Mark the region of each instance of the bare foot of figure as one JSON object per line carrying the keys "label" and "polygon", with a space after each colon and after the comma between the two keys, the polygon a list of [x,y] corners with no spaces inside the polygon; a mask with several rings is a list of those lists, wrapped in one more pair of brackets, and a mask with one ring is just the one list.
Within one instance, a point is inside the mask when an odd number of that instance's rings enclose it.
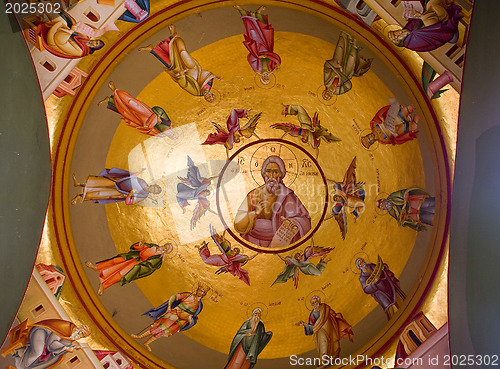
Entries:
{"label": "bare foot of figure", "polygon": [[107,104],[109,101],[110,99],[111,98],[107,97],[97,103],[98,107],[99,106],[105,103]]}
{"label": "bare foot of figure", "polygon": [[151,51],[155,48],[151,45],[148,45],[144,47],[140,47],[139,46],[138,51]]}
{"label": "bare foot of figure", "polygon": [[259,14],[266,9],[266,6],[261,6],[256,10],[257,11],[255,12]]}
{"label": "bare foot of figure", "polygon": [[82,200],[82,195],[77,195],[71,200],[71,204],[74,205],[76,204],[79,199]]}
{"label": "bare foot of figure", "polygon": [[100,284],[97,292],[99,296],[102,296],[104,292],[104,289],[102,284]]}
{"label": "bare foot of figure", "polygon": [[96,271],[98,270],[96,266],[91,263],[90,261],[86,261],[85,264],[85,265],[91,269]]}
{"label": "bare foot of figure", "polygon": [[169,29],[171,33],[171,35],[173,35],[177,32],[176,31],[175,25],[172,24],[168,26]]}
{"label": "bare foot of figure", "polygon": [[108,84],[109,88],[113,91],[115,91],[116,88],[114,82],[112,81],[111,80]]}

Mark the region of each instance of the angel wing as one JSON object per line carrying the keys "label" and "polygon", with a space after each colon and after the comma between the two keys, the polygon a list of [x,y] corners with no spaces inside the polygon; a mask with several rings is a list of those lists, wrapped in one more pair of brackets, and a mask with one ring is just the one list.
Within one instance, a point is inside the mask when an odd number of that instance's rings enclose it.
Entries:
{"label": "angel wing", "polygon": [[305,130],[307,129],[302,129],[301,127],[291,123],[278,123],[271,125],[271,128],[279,129],[282,130],[287,133],[296,136],[301,136],[310,131]]}
{"label": "angel wing", "polygon": [[346,216],[345,207],[342,207],[340,213],[334,216],[339,226],[343,240],[345,240],[345,236],[347,231],[347,221]]}
{"label": "angel wing", "polygon": [[210,225],[210,230],[211,236],[213,240],[218,247],[222,254],[223,253],[227,253],[230,249],[230,247],[227,241],[225,240],[224,235],[220,236],[212,225]]}
{"label": "angel wing", "polygon": [[331,252],[334,248],[330,248],[318,246],[310,246],[305,249],[302,261],[306,261],[308,259],[325,255]]}
{"label": "angel wing", "polygon": [[196,205],[195,209],[194,209],[190,224],[190,228],[192,231],[195,227],[200,218],[209,210],[210,206],[210,204],[208,200],[199,198]]}
{"label": "angel wing", "polygon": [[349,167],[346,172],[343,180],[342,187],[343,191],[347,194],[353,194],[357,185],[356,178],[355,170],[356,168],[356,157],[354,157]]}
{"label": "angel wing", "polygon": [[212,124],[215,128],[217,133],[220,133],[218,132],[222,131],[226,133],[228,133],[228,132],[224,127],[217,123],[213,122],[212,123]]}
{"label": "angel wing", "polygon": [[262,112],[256,114],[251,118],[248,121],[240,130],[243,131],[243,130],[247,130],[253,133],[257,125],[258,121],[260,118],[262,114]]}

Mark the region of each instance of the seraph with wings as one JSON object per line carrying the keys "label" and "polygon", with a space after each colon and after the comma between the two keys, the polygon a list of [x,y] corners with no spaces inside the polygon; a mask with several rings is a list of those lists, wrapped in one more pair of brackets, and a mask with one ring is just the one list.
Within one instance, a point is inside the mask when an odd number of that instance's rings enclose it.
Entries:
{"label": "seraph with wings", "polygon": [[[329,259],[324,259],[323,257],[335,249],[311,245],[305,249],[302,253],[299,252],[292,256],[292,255],[284,258],[278,254],[278,255],[285,263],[285,268],[278,276],[272,285],[279,283],[284,283],[293,277],[295,288],[299,287],[298,286],[300,270],[303,274],[317,276],[321,275],[326,266]],[[315,265],[309,260],[316,257],[321,257],[321,258],[317,265]]]}
{"label": "seraph with wings", "polygon": [[190,222],[190,230],[194,229],[199,219],[208,211],[217,214],[217,213],[210,208],[210,203],[208,199],[210,195],[210,191],[209,187],[213,178],[216,177],[205,178],[200,175],[200,171],[189,156],[187,156],[187,160],[188,170],[186,178],[180,177],[177,178],[182,182],[177,184],[177,193],[176,197],[180,207],[181,207],[185,213],[185,208],[189,205],[189,200],[198,200]]}
{"label": "seraph with wings", "polygon": [[351,212],[354,216],[354,222],[358,218],[363,211],[365,206],[364,201],[365,197],[364,182],[357,182],[355,170],[356,168],[356,157],[354,157],[345,175],[342,183],[330,181],[334,183],[334,193],[332,196],[333,205],[331,214],[324,219],[326,220],[334,217],[339,225],[343,239],[345,239],[347,231],[347,222],[346,207],[353,210]]}
{"label": "seraph with wings", "polygon": [[318,113],[314,113],[312,120],[309,115],[303,107],[299,105],[283,105],[283,115],[297,115],[300,125],[300,126],[290,123],[278,123],[271,125],[272,128],[279,129],[285,132],[281,139],[287,135],[290,135],[294,137],[301,137],[302,142],[310,144],[313,149],[318,149],[322,138],[327,143],[339,141],[341,140],[339,138],[328,132],[328,130],[321,125]]}
{"label": "seraph with wings", "polygon": [[249,273],[241,267],[254,258],[259,254],[257,252],[252,258],[240,253],[240,249],[237,247],[231,247],[231,243],[225,239],[225,230],[222,236],[218,234],[213,226],[210,226],[210,230],[212,239],[218,247],[221,254],[212,255],[208,247],[208,242],[204,242],[202,245],[198,246],[200,256],[205,264],[221,267],[214,274],[229,273],[237,277],[248,285],[250,286]]}
{"label": "seraph with wings", "polygon": [[217,144],[224,145],[226,149],[226,154],[229,159],[229,152],[233,147],[234,143],[239,143],[241,137],[249,138],[253,136],[260,138],[255,132],[259,118],[260,119],[262,112],[257,114],[250,118],[246,124],[241,128],[239,120],[241,118],[248,118],[248,111],[244,109],[233,109],[227,121],[227,129],[218,123],[212,122],[216,130],[216,133],[210,133],[207,138],[202,144],[205,145],[213,145]]}

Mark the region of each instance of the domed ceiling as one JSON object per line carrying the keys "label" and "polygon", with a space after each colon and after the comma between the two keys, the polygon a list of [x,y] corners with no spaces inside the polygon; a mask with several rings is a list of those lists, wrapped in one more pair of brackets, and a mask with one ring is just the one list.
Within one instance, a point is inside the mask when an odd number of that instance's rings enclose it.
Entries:
{"label": "domed ceiling", "polygon": [[[406,319],[418,308],[440,262],[447,234],[449,189],[448,161],[436,115],[418,82],[397,53],[382,38],[340,8],[321,3],[299,4],[267,1],[268,7],[255,13],[259,6],[245,3],[243,12],[223,2],[213,3],[199,1],[152,8],[150,16],[121,36],[97,63],[71,104],[55,158],[53,205],[55,230],[64,266],[83,305],[104,334],[138,363],[149,368],[224,366],[236,332],[258,307],[263,324],[273,335],[258,357],[259,368],[286,367],[292,354],[315,356],[315,342],[298,322],[308,322],[313,295],[341,315],[346,337],[340,341],[341,357],[357,353],[372,355],[384,349]],[[389,283],[397,303],[378,301],[368,291],[393,273]],[[145,313],[170,300],[171,305],[177,298],[185,308],[168,310],[161,325]],[[366,282],[360,257],[377,277]],[[253,59],[243,41],[246,29],[248,48],[256,47],[261,56]],[[258,28],[255,19],[266,16],[269,26]]]}

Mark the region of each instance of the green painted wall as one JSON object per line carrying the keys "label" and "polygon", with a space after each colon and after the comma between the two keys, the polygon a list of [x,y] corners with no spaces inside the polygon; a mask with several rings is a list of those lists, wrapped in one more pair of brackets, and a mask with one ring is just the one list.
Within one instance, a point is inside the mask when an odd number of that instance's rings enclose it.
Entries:
{"label": "green painted wall", "polygon": [[[500,68],[498,64],[500,53],[500,32],[498,28],[498,14],[500,14],[500,0],[481,0],[475,2],[465,66],[460,110],[455,181],[452,208],[449,284],[449,321],[451,352],[454,355],[500,355],[500,292],[498,291],[497,272],[500,261],[500,194],[497,187],[500,182]],[[466,368],[481,367],[466,364]]]}
{"label": "green painted wall", "polygon": [[14,21],[7,16],[2,2],[0,17],[0,87],[2,91],[0,102],[0,231],[0,287],[1,292],[0,305],[0,342],[5,337],[20,305],[33,268],[43,226],[49,195],[51,175],[50,166],[49,143],[43,103],[32,62],[22,36]]}

